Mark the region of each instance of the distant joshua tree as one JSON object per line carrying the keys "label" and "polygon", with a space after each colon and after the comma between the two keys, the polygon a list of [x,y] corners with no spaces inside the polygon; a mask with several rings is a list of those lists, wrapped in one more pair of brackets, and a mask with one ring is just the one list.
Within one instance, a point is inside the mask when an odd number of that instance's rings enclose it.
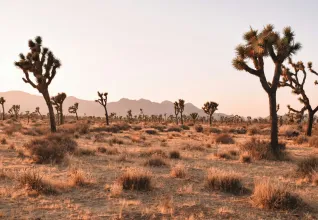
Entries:
{"label": "distant joshua tree", "polygon": [[107,105],[108,93],[103,93],[97,92],[99,97],[100,98],[94,101],[97,102],[104,107],[105,114],[106,120],[106,125],[109,125],[109,118],[107,109]]}
{"label": "distant joshua tree", "polygon": [[77,112],[79,104],[78,103],[74,103],[74,105],[69,107],[69,110],[68,108],[69,113],[74,114],[76,115],[76,119],[78,120],[78,116]]}
{"label": "distant joshua tree", "polygon": [[[56,132],[56,126],[53,107],[51,102],[49,93],[48,88],[52,81],[56,75],[57,69],[61,67],[61,63],[53,54],[48,48],[42,47],[42,38],[38,36],[35,39],[35,41],[29,40],[28,46],[29,44],[30,52],[26,56],[20,53],[20,61],[16,62],[15,61],[15,65],[22,70],[25,76],[26,77],[22,78],[25,83],[29,83],[32,87],[38,90],[43,96],[45,100],[48,107],[50,119],[51,132]],[[36,84],[31,80],[29,76],[30,73],[32,73],[36,80]]]}
{"label": "distant joshua tree", "polygon": [[203,111],[208,115],[209,115],[209,117],[210,127],[212,124],[212,116],[217,109],[218,111],[218,104],[215,102],[206,102],[202,108]]}
{"label": "distant joshua tree", "polygon": [[57,93],[59,94],[51,98],[52,103],[55,107],[57,111],[57,113],[59,120],[59,124],[64,124],[63,107],[63,103],[67,96],[65,93]]}
{"label": "distant joshua tree", "polygon": [[131,122],[132,118],[133,118],[132,114],[132,110],[128,110],[127,112],[127,116],[126,116],[129,122]]}
{"label": "distant joshua tree", "polygon": [[[306,134],[307,136],[311,136],[312,132],[312,128],[314,120],[314,116],[315,114],[318,110],[318,106],[317,105],[314,109],[312,106],[304,88],[305,83],[307,78],[307,72],[305,67],[302,61],[300,61],[296,63],[294,63],[290,57],[288,59],[289,63],[293,69],[294,71],[293,72],[288,68],[282,65],[283,71],[280,84],[281,87],[289,87],[291,88],[293,93],[297,95],[300,95],[299,100],[304,106],[301,110],[297,110],[288,106],[288,109],[293,112],[298,116],[299,121],[300,123],[303,117],[304,111],[308,110],[308,114],[307,129]],[[310,72],[315,73],[313,74],[318,75],[316,71],[312,69],[312,64],[310,61],[308,64],[308,68]],[[299,73],[302,73],[303,77],[299,78]]]}
{"label": "distant joshua tree", "polygon": [[40,115],[41,119],[43,119],[43,116],[40,112],[40,107],[36,107],[35,112],[36,113]]}
{"label": "distant joshua tree", "polygon": [[[278,33],[274,31],[274,27],[272,25],[268,25],[260,32],[251,28],[244,36],[245,43],[236,47],[236,56],[232,63],[235,68],[240,71],[245,71],[253,75],[258,77],[264,90],[268,93],[271,124],[271,150],[277,157],[280,149],[278,142],[278,118],[276,108],[276,94],[279,84],[279,80],[282,73],[282,65],[285,59],[296,53],[301,47],[300,43],[295,43],[294,34],[289,26],[283,30],[283,34],[282,36]],[[264,64],[264,57],[270,56],[275,66],[275,69],[272,81],[269,83],[265,75]],[[254,66],[254,68],[249,66],[249,60]]]}
{"label": "distant joshua tree", "polygon": [[190,116],[193,121],[194,125],[196,122],[196,121],[199,117],[198,113],[191,113]]}
{"label": "distant joshua tree", "polygon": [[14,115],[17,120],[18,118],[20,109],[20,105],[14,105],[9,109],[8,113],[12,115],[13,116]]}
{"label": "distant joshua tree", "polygon": [[0,103],[2,106],[2,120],[5,120],[5,116],[4,103],[7,101],[3,98],[5,97],[0,97]]}
{"label": "distant joshua tree", "polygon": [[174,102],[174,110],[176,119],[176,123],[178,126],[178,114],[180,113],[180,109],[179,104],[178,102]]}
{"label": "distant joshua tree", "polygon": [[179,105],[179,110],[181,119],[181,123],[183,126],[183,115],[185,104],[184,106],[185,102],[183,99],[179,99],[178,101]]}
{"label": "distant joshua tree", "polygon": [[25,111],[25,113],[27,117],[27,124],[29,124],[30,115],[30,111]]}

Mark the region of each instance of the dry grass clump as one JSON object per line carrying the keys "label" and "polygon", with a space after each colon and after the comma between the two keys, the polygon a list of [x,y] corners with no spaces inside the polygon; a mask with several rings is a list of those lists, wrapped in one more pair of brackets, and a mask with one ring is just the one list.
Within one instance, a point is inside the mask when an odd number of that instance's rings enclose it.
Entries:
{"label": "dry grass clump", "polygon": [[167,157],[166,153],[163,150],[159,148],[152,148],[150,149],[149,149],[146,151],[141,152],[140,155],[141,157],[154,156],[152,155],[163,157]]}
{"label": "dry grass clump", "polygon": [[208,189],[237,194],[241,192],[242,192],[243,188],[241,181],[241,179],[238,175],[233,172],[229,172],[221,170],[215,168],[211,168],[208,170],[207,181],[207,187]]}
{"label": "dry grass clump", "polygon": [[110,192],[110,196],[113,197],[117,197],[121,195],[123,188],[122,184],[118,183],[120,182],[116,182],[111,185],[106,184],[105,186],[105,190]]}
{"label": "dry grass clump", "polygon": [[144,131],[146,132],[144,133],[146,133],[150,135],[157,135],[158,133],[156,130],[152,129],[148,129]]}
{"label": "dry grass clump", "polygon": [[309,146],[311,147],[318,148],[318,136],[312,136],[309,140]]}
{"label": "dry grass clump", "polygon": [[159,131],[159,132],[163,132],[166,128],[167,127],[163,125],[153,124],[155,125],[151,125],[150,127]]}
{"label": "dry grass clump", "polygon": [[250,155],[249,152],[244,152],[240,154],[240,159],[239,157],[240,162],[245,163],[250,163],[251,161],[252,160]]}
{"label": "dry grass clump", "polygon": [[10,136],[14,134],[12,133],[19,132],[23,129],[21,128],[23,128],[21,124],[17,123],[14,123],[10,124],[11,125],[5,127],[4,129],[3,127],[3,131],[6,135]]}
{"label": "dry grass clump", "polygon": [[3,145],[7,144],[7,142],[6,138],[2,137],[4,138],[1,138],[0,143]]}
{"label": "dry grass clump", "polygon": [[229,129],[228,133],[229,131],[229,133],[240,134],[246,134],[247,132],[246,128],[244,127],[240,127],[242,128],[233,128]]}
{"label": "dry grass clump", "polygon": [[303,203],[301,199],[297,196],[292,194],[285,189],[287,188],[282,186],[275,183],[273,183],[269,180],[264,180],[262,181],[256,182],[254,190],[252,197],[252,201],[255,206],[261,208],[267,209],[286,210],[291,210],[299,208]]}
{"label": "dry grass clump", "polygon": [[256,126],[255,125],[250,127],[249,127],[247,131],[247,132],[249,135],[253,135],[260,134],[261,133],[260,129]]}
{"label": "dry grass clump", "polygon": [[235,142],[233,138],[228,134],[224,133],[226,134],[220,134],[215,137],[215,141],[216,143],[229,144],[234,144]]}
{"label": "dry grass clump", "polygon": [[175,150],[171,151],[169,153],[170,158],[173,159],[180,159],[181,158],[180,153],[179,151]]}
{"label": "dry grass clump", "polygon": [[220,129],[213,127],[211,128],[210,129],[210,133],[220,134],[222,131]]}
{"label": "dry grass clump", "polygon": [[33,136],[37,136],[46,135],[50,133],[50,131],[48,127],[43,125],[39,126],[35,126],[30,128],[24,128],[22,131],[22,132],[24,135]]}
{"label": "dry grass clump", "polygon": [[74,153],[78,147],[77,143],[73,139],[66,135],[60,134],[51,134],[44,137],[34,139],[24,144],[23,148],[24,147],[31,158],[37,163],[58,163],[62,162],[64,158],[67,153]]}
{"label": "dry grass clump", "polygon": [[312,181],[315,186],[318,186],[318,172],[314,172],[312,176]]}
{"label": "dry grass clump", "polygon": [[63,133],[74,134],[72,133],[78,132],[80,134],[88,134],[90,130],[90,124],[85,122],[76,122],[78,123],[69,124],[65,124],[61,125],[58,127],[58,131]]}
{"label": "dry grass clump", "polygon": [[151,176],[150,172],[140,169],[134,168],[130,168],[120,177],[118,181],[122,186],[123,189],[127,190],[131,190],[146,191],[151,189]]}
{"label": "dry grass clump", "polygon": [[69,175],[69,185],[73,187],[77,186],[82,187],[87,185],[91,182],[88,181],[86,176],[84,172],[80,170],[74,169],[72,170],[71,171]]}
{"label": "dry grass clump", "polygon": [[223,151],[215,153],[215,156],[223,159],[233,159],[239,155],[239,152],[236,150],[225,150],[227,151]]}
{"label": "dry grass clump", "polygon": [[75,155],[80,156],[94,156],[95,154],[95,150],[90,149],[86,148],[80,148],[75,151]]}
{"label": "dry grass clump", "polygon": [[109,138],[108,143],[112,146],[113,144],[117,144],[120,145],[124,144],[124,141],[116,137],[114,137],[110,139]]}
{"label": "dry grass clump", "polygon": [[108,150],[104,147],[99,147],[98,146],[97,151],[101,153],[106,153],[107,151]]}
{"label": "dry grass clump", "polygon": [[182,148],[183,150],[194,151],[205,151],[206,149],[204,146],[196,144],[187,144],[189,143],[185,144]]}
{"label": "dry grass clump", "polygon": [[289,125],[284,125],[279,128],[279,133],[283,136],[285,136],[289,138],[293,137],[297,137],[299,134],[299,133],[296,129]]}
{"label": "dry grass clump", "polygon": [[176,126],[171,126],[173,127],[170,127],[166,130],[169,132],[180,132],[183,130],[181,128]]}
{"label": "dry grass clump", "polygon": [[296,172],[300,175],[304,177],[310,177],[313,173],[318,172],[318,157],[311,156],[313,157],[309,157],[302,160],[297,163],[297,168]]}
{"label": "dry grass clump", "polygon": [[149,166],[156,167],[166,166],[167,165],[165,161],[164,161],[162,157],[158,156],[153,156],[145,162],[145,166]]}
{"label": "dry grass clump", "polygon": [[195,128],[196,132],[201,133],[202,133],[204,129],[202,125],[196,125]]}
{"label": "dry grass clump", "polygon": [[190,130],[190,127],[186,125],[181,125],[180,127],[184,130]]}
{"label": "dry grass clump", "polygon": [[184,165],[180,164],[176,165],[176,166],[172,168],[170,173],[171,177],[180,178],[185,178],[187,174],[187,171]]}
{"label": "dry grass clump", "polygon": [[260,140],[255,138],[251,138],[250,140],[240,145],[240,148],[241,152],[247,152],[253,159],[258,160],[266,159],[267,160],[283,160],[287,158],[287,156],[285,150],[285,146],[284,144],[280,144],[280,148],[278,152],[278,155],[274,155],[271,149],[271,147],[270,142],[268,142],[264,140]]}
{"label": "dry grass clump", "polygon": [[25,171],[21,174],[17,176],[17,181],[21,184],[19,185],[24,186],[28,188],[29,189],[34,190],[39,193],[48,194],[55,194],[58,192],[57,191],[53,185],[47,181],[45,180],[43,180],[43,178],[39,173],[34,170],[28,170],[26,171]]}
{"label": "dry grass clump", "polygon": [[100,127],[95,127],[90,130],[90,131],[95,132],[102,132],[102,131],[106,132],[115,133],[121,133],[122,131],[126,131],[130,129],[132,127],[129,124],[125,123],[119,123],[121,124],[116,124],[105,127],[106,126]]}
{"label": "dry grass clump", "polygon": [[308,141],[308,140],[307,136],[303,135],[298,136],[295,140],[295,143],[300,144],[307,143]]}

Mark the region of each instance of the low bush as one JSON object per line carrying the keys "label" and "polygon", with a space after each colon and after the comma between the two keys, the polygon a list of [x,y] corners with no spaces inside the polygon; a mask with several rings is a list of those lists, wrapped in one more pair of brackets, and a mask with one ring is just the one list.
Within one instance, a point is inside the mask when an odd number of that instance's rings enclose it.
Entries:
{"label": "low bush", "polygon": [[130,168],[132,169],[129,169],[120,177],[118,181],[122,186],[123,189],[126,190],[133,190],[146,191],[151,189],[151,174],[148,172],[144,170],[134,168]]}
{"label": "low bush", "polygon": [[216,143],[229,144],[234,144],[235,142],[233,138],[228,134],[224,133],[226,134],[220,134],[215,137],[215,141]]}

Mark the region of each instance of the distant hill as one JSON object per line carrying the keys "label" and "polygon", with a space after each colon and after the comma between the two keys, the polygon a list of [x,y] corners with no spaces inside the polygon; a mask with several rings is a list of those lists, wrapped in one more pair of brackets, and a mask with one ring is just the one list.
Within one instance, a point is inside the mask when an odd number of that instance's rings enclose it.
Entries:
{"label": "distant hill", "polygon": [[[135,100],[131,100],[126,98],[123,98],[116,102],[108,102],[108,109],[109,113],[114,111],[117,115],[126,116],[128,110],[131,108],[133,115],[139,114],[141,107],[143,110],[144,114],[150,115],[154,114],[155,115],[167,113],[167,115],[174,114],[173,102],[169,101],[164,101],[160,103],[154,102],[144,99]],[[45,114],[48,112],[46,104],[42,96],[38,95],[33,95],[25,92],[19,91],[11,91],[7,92],[0,92],[0,97],[4,97],[6,99],[5,108],[6,113],[10,107],[15,104],[21,104],[21,112],[27,111],[34,111],[36,107],[40,107],[41,114]],[[104,111],[102,107],[97,103],[93,99],[92,101],[79,99],[73,96],[68,96],[64,102],[64,113],[68,115],[68,107],[72,105],[76,102],[80,103],[79,104],[79,109],[78,111],[79,115],[96,116],[104,116]],[[202,116],[206,116],[202,109],[195,106],[191,103],[185,103],[185,109],[184,114],[188,115],[189,114],[195,112]],[[214,116],[217,120],[221,116],[226,114],[219,113],[215,113]]]}

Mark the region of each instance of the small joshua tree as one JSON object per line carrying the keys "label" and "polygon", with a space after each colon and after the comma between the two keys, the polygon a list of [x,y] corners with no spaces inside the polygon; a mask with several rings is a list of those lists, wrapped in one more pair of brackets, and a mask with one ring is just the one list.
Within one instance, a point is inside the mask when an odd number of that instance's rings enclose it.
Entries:
{"label": "small joshua tree", "polygon": [[[306,134],[307,136],[311,136],[312,132],[312,128],[314,120],[314,116],[315,114],[318,110],[318,106],[317,105],[314,109],[312,106],[304,88],[305,83],[307,78],[307,72],[305,67],[302,61],[300,61],[296,63],[295,64],[289,56],[288,62],[291,66],[293,68],[293,72],[288,68],[284,66],[283,67],[283,72],[281,78],[280,86],[283,87],[289,87],[292,89],[292,93],[297,94],[295,95],[300,95],[299,100],[304,106],[301,110],[297,110],[288,106],[289,111],[293,112],[297,114],[299,121],[297,122],[301,122],[303,115],[306,110],[308,111],[308,115],[307,128]],[[313,74],[318,75],[316,71],[312,69],[312,64],[310,61],[308,64],[308,68],[310,72],[315,73]],[[299,78],[299,73],[302,73],[303,77]]]}
{"label": "small joshua tree", "polygon": [[193,121],[194,125],[195,124],[197,119],[198,119],[199,116],[198,113],[191,113],[190,116]]}
{"label": "small joshua tree", "polygon": [[210,127],[212,124],[212,116],[217,109],[218,111],[218,103],[214,102],[206,102],[202,108],[203,111],[208,115],[209,115],[209,117]]}
{"label": "small joshua tree", "polygon": [[[240,71],[245,71],[259,78],[260,81],[263,88],[268,95],[269,101],[269,108],[271,123],[271,150],[277,157],[280,149],[278,142],[278,118],[276,108],[276,94],[279,84],[279,80],[282,73],[282,65],[285,59],[296,53],[301,47],[300,43],[295,43],[294,38],[294,34],[289,26],[283,30],[283,36],[274,31],[274,27],[272,25],[268,25],[260,32],[252,29],[244,34],[245,45],[244,43],[236,47],[236,56],[232,63],[235,68]],[[271,82],[268,81],[265,75],[264,62],[264,57],[270,56],[275,66],[274,74]],[[249,66],[249,62],[250,60],[254,67]]]}
{"label": "small joshua tree", "polygon": [[76,119],[78,120],[78,116],[77,112],[79,104],[78,103],[74,103],[74,105],[69,107],[69,110],[68,108],[69,113],[74,114],[76,115]]}
{"label": "small joshua tree", "polygon": [[30,115],[30,111],[25,111],[25,113],[27,117],[27,124],[29,124]]}
{"label": "small joshua tree", "polygon": [[106,121],[106,125],[109,125],[109,118],[107,109],[107,105],[108,93],[103,93],[97,92],[99,97],[100,98],[94,101],[97,102],[104,107]]}
{"label": "small joshua tree", "polygon": [[132,110],[128,110],[127,112],[127,116],[126,116],[129,122],[131,122],[133,117],[132,114]]}
{"label": "small joshua tree", "polygon": [[183,115],[185,104],[184,106],[185,102],[183,99],[179,99],[178,101],[179,105],[179,110],[181,119],[181,123],[183,126]]}
{"label": "small joshua tree", "polygon": [[5,116],[4,103],[7,101],[3,98],[5,97],[0,97],[0,103],[2,106],[2,120],[5,120]]}
{"label": "small joshua tree", "polygon": [[36,107],[35,112],[36,113],[40,115],[41,119],[43,119],[43,116],[40,112],[40,107]]}
{"label": "small joshua tree", "polygon": [[[61,63],[53,54],[48,48],[42,47],[42,38],[38,36],[35,39],[35,41],[29,39],[29,43],[30,52],[26,56],[20,53],[20,61],[16,62],[15,61],[15,65],[22,70],[25,76],[26,77],[22,78],[25,83],[29,83],[32,87],[38,90],[43,96],[45,100],[48,107],[50,119],[51,132],[56,132],[56,126],[53,107],[51,102],[49,93],[48,88],[52,81],[56,75],[57,69],[61,67]],[[30,73],[32,73],[36,81],[35,83],[30,77]]]}
{"label": "small joshua tree", "polygon": [[180,107],[178,102],[174,102],[174,110],[176,119],[176,123],[178,126],[178,115],[180,112]]}
{"label": "small joshua tree", "polygon": [[9,109],[8,113],[12,115],[13,116],[14,115],[17,120],[18,118],[18,117],[20,109],[20,105],[14,105]]}
{"label": "small joshua tree", "polygon": [[67,96],[65,93],[57,93],[59,94],[51,98],[52,103],[55,107],[57,111],[57,114],[59,118],[59,124],[64,124],[63,107],[63,103]]}

